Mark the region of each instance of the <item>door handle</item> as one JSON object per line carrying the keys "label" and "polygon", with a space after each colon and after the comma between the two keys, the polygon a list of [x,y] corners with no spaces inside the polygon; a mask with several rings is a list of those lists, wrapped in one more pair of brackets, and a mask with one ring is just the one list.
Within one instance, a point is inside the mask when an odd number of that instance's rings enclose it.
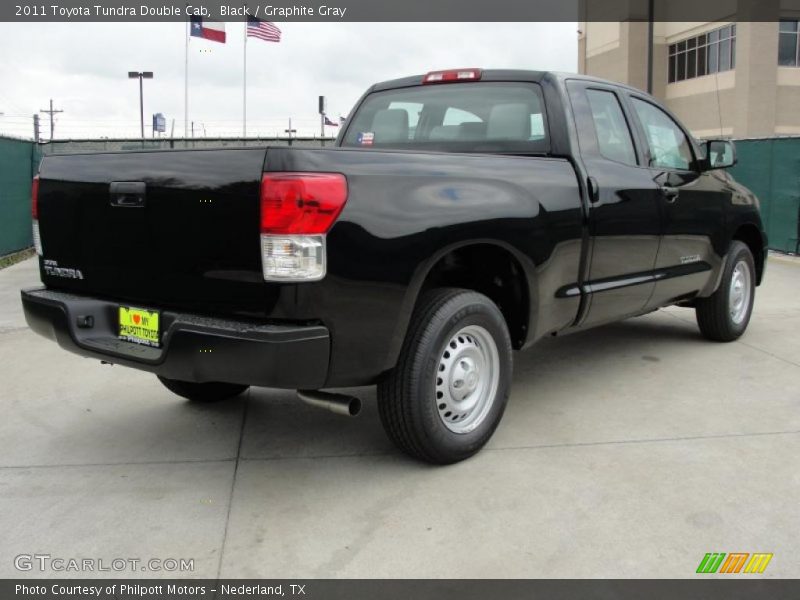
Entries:
{"label": "door handle", "polygon": [[599,187],[597,182],[595,178],[590,176],[587,180],[587,189],[590,203],[594,204],[599,201]]}
{"label": "door handle", "polygon": [[667,186],[661,186],[661,191],[667,203],[674,203],[677,199],[680,193],[680,189],[675,187]]}
{"label": "door handle", "polygon": [[109,188],[111,206],[130,208],[140,208],[145,206],[146,192],[146,186],[145,182],[111,182]]}

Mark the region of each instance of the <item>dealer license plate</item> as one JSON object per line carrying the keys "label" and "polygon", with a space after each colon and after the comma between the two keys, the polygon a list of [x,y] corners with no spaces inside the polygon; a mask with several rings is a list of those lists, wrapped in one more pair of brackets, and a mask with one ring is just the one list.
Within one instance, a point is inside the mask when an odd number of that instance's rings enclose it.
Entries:
{"label": "dealer license plate", "polygon": [[120,339],[139,344],[156,347],[159,346],[160,331],[159,312],[129,307],[119,306],[119,335]]}

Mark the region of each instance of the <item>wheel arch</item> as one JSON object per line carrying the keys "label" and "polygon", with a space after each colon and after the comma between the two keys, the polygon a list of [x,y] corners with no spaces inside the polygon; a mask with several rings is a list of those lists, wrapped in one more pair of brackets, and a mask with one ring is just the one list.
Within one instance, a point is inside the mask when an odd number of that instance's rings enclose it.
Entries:
{"label": "wheel arch", "polygon": [[517,349],[524,345],[532,328],[530,321],[534,312],[537,297],[534,273],[529,259],[512,246],[499,240],[489,239],[475,239],[446,246],[419,265],[412,277],[392,341],[389,370],[394,366],[406,335],[411,316],[421,296],[430,289],[437,287],[457,287],[474,290],[487,296],[498,305],[508,325],[513,347]]}
{"label": "wheel arch", "polygon": [[738,226],[733,233],[730,241],[740,241],[748,246],[753,256],[756,272],[756,285],[760,285],[763,277],[766,257],[766,241],[761,231],[758,226],[752,223],[745,223]]}

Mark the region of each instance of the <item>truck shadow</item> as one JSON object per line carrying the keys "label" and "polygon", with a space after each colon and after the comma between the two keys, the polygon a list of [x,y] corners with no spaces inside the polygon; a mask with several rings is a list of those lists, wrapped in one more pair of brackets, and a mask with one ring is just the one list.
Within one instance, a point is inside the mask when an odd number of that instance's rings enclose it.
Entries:
{"label": "truck shadow", "polygon": [[[634,319],[563,337],[543,339],[527,351],[514,353],[515,369],[510,402],[527,405],[516,415],[536,419],[536,404],[544,400],[536,390],[541,385],[542,392],[558,387],[560,402],[567,402],[579,391],[585,396],[585,374],[587,365],[591,365],[593,370],[623,376],[634,365],[643,365],[652,373],[669,367],[661,363],[662,357],[679,355],[690,348],[702,350],[703,346],[712,349],[717,345],[703,340],[694,324],[661,313]],[[376,405],[376,392],[374,386],[341,390],[362,399],[364,408],[357,418],[342,417],[301,403],[292,392],[254,388],[250,392],[241,456],[246,459],[265,459],[295,457],[361,456],[396,452],[383,433]],[[597,390],[603,386],[603,381],[596,381]]]}
{"label": "truck shadow", "polygon": [[549,337],[538,341],[533,347],[515,354],[515,374],[535,373],[545,366],[549,369],[569,369],[569,365],[585,361],[613,361],[619,369],[621,359],[639,357],[652,362],[660,362],[659,354],[673,352],[677,346],[698,348],[702,346],[713,347],[717,345],[703,339],[695,323],[660,312],[564,336]]}

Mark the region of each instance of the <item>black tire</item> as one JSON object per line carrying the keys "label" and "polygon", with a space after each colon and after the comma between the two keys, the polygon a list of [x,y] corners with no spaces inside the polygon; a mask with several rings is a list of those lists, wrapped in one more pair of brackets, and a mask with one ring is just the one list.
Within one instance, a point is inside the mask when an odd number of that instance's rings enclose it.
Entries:
{"label": "black tire", "polygon": [[[738,339],[747,328],[752,312],[755,296],[755,281],[756,275],[754,259],[747,245],[739,241],[732,241],[722,278],[719,286],[715,293],[706,298],[697,298],[696,303],[696,319],[701,332],[706,338],[713,341],[728,342]],[[730,296],[731,288],[734,278],[734,271],[738,268],[743,268],[747,270],[747,280],[742,287],[746,289],[748,306],[736,319],[732,314],[733,307]]]}
{"label": "black tire", "polygon": [[[487,443],[500,421],[506,406],[510,389],[513,366],[511,341],[505,319],[496,305],[486,296],[472,291],[448,288],[435,290],[421,298],[414,313],[396,366],[378,386],[378,404],[381,421],[389,437],[402,451],[415,458],[434,464],[449,464],[463,460],[475,454]],[[448,394],[446,400],[456,406],[451,390],[464,394],[460,388],[450,387],[459,384],[458,373],[465,374],[460,383],[478,391],[480,400],[471,413],[454,414],[442,408],[441,390]],[[470,352],[479,357],[472,365],[484,365],[471,370],[458,372]],[[445,368],[445,360],[452,366],[447,368],[448,382],[439,377],[440,369]],[[466,419],[460,423],[445,424],[445,414],[452,419]],[[451,428],[468,427],[475,427],[465,432],[454,432]],[[450,357],[449,348],[451,343],[458,344]],[[474,392],[467,392],[462,408]],[[485,362],[481,362],[480,356],[490,356]]]}
{"label": "black tire", "polygon": [[165,387],[174,393],[193,402],[204,403],[216,402],[236,396],[247,390],[249,386],[245,385],[219,382],[197,383],[171,379],[158,375],[158,379]]}

